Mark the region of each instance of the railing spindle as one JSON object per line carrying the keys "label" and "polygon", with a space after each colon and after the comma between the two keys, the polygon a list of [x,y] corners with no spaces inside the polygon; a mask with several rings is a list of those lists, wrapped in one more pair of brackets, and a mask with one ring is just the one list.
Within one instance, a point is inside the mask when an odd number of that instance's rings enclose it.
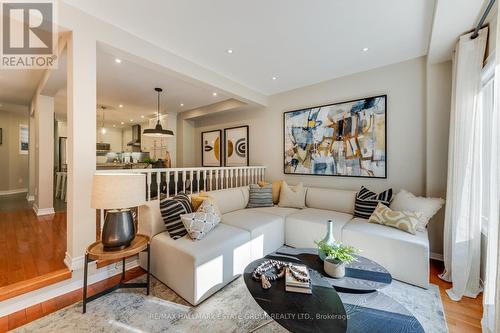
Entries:
{"label": "railing spindle", "polygon": [[170,187],[169,189],[170,181],[170,172],[168,171],[166,171],[166,192],[167,198],[170,197]]}
{"label": "railing spindle", "polygon": [[147,173],[147,201],[151,201],[151,173]]}
{"label": "railing spindle", "polygon": [[178,171],[175,171],[174,174],[174,187],[175,185],[174,191],[174,195],[177,195],[178,189]]}

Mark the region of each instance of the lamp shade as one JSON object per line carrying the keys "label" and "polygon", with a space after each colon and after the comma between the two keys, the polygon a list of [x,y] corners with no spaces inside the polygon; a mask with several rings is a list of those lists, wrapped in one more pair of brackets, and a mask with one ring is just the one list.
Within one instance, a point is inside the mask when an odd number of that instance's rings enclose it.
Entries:
{"label": "lamp shade", "polygon": [[93,178],[91,204],[91,208],[102,209],[120,209],[140,206],[146,202],[146,176],[143,174],[113,174],[95,174]]}

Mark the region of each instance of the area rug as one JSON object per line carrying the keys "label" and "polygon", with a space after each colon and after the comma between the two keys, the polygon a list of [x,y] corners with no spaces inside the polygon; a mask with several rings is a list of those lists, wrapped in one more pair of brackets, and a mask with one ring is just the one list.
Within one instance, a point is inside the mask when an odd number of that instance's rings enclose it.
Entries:
{"label": "area rug", "polygon": [[[146,297],[143,291],[119,290],[91,302],[87,306],[87,313],[83,316],[81,302],[60,310],[15,330],[15,332],[132,332],[136,333],[155,332],[249,332],[270,320],[250,295],[241,276],[240,277],[196,307],[193,307],[156,279],[152,278],[152,295]],[[401,304],[416,317],[428,333],[446,333],[447,328],[438,287],[433,285],[427,290],[405,284],[394,280],[391,285],[380,292],[381,299],[392,298]],[[276,322],[272,322],[256,330],[257,333],[272,332],[288,332]],[[340,294],[343,301],[353,303],[352,295]],[[363,300],[365,306],[375,299],[377,292]],[[144,276],[135,280],[144,280]]]}

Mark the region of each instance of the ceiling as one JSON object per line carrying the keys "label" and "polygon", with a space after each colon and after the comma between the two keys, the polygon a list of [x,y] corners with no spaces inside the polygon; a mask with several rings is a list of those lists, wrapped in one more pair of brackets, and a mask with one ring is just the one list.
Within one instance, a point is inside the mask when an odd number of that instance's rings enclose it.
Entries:
{"label": "ceiling", "polygon": [[35,91],[44,73],[44,70],[11,70],[0,70],[0,104],[8,104],[29,105]]}
{"label": "ceiling", "polygon": [[[120,57],[121,63],[116,63],[117,56],[108,52],[98,50],[97,57],[97,104],[106,108],[104,112],[106,124],[120,127],[145,121],[156,117],[157,103],[157,94],[154,90],[155,86],[163,89],[160,100],[160,106],[161,114],[174,113],[205,107],[228,99],[224,94],[211,88],[206,85],[187,82],[178,77],[164,73],[153,66],[145,67]],[[66,100],[65,75],[58,73],[49,80],[48,88],[43,90],[58,90],[48,94],[55,97],[56,120],[66,120]],[[102,122],[103,108],[98,108],[97,113],[98,124]],[[217,95],[213,95],[214,91]]]}
{"label": "ceiling", "polygon": [[[106,106],[109,110],[105,111],[105,118],[120,122],[140,121],[141,117],[150,118],[155,116],[157,108],[157,94],[154,88],[159,87],[163,89],[161,96],[161,113],[175,113],[197,108],[222,101],[229,97],[204,85],[196,85],[154,69],[145,67],[123,59],[119,64],[115,62],[116,57],[110,53],[98,52],[97,59],[97,98],[98,104]],[[213,96],[214,91],[218,96]],[[103,115],[99,111],[99,116]]]}
{"label": "ceiling", "polygon": [[[139,4],[134,0],[85,0],[64,0],[69,4],[135,35],[257,91],[269,95],[421,56],[427,54],[435,2],[434,0],[352,0],[348,1],[312,0],[216,0],[212,1],[190,0],[152,0]],[[226,52],[232,48],[232,55]]]}
{"label": "ceiling", "polygon": [[[451,60],[452,51],[456,44],[460,35],[472,29],[478,22],[489,0],[438,0],[436,7],[428,55],[429,63],[434,64],[439,63],[444,61]],[[497,6],[496,2],[493,9],[490,13],[491,18],[496,11]]]}

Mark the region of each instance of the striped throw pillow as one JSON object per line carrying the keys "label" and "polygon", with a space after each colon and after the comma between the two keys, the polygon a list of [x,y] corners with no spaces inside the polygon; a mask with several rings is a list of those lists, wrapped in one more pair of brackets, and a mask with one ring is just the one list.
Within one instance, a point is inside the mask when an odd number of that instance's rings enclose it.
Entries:
{"label": "striped throw pillow", "polygon": [[362,186],[360,190],[357,194],[355,200],[354,216],[362,218],[369,219],[370,217],[377,207],[378,203],[381,203],[387,206],[389,206],[393,193],[392,188],[384,191],[378,194],[375,193]]}
{"label": "striped throw pillow", "polygon": [[249,184],[249,201],[247,207],[248,208],[269,207],[273,207],[272,186],[273,185],[269,184],[262,187],[256,184]]}
{"label": "striped throw pillow", "polygon": [[187,233],[186,229],[183,224],[181,218],[181,214],[188,214],[193,212],[193,210],[189,197],[182,192],[171,198],[164,199],[160,201],[160,208],[161,214],[167,230],[171,238],[176,239],[180,238],[186,235]]}

